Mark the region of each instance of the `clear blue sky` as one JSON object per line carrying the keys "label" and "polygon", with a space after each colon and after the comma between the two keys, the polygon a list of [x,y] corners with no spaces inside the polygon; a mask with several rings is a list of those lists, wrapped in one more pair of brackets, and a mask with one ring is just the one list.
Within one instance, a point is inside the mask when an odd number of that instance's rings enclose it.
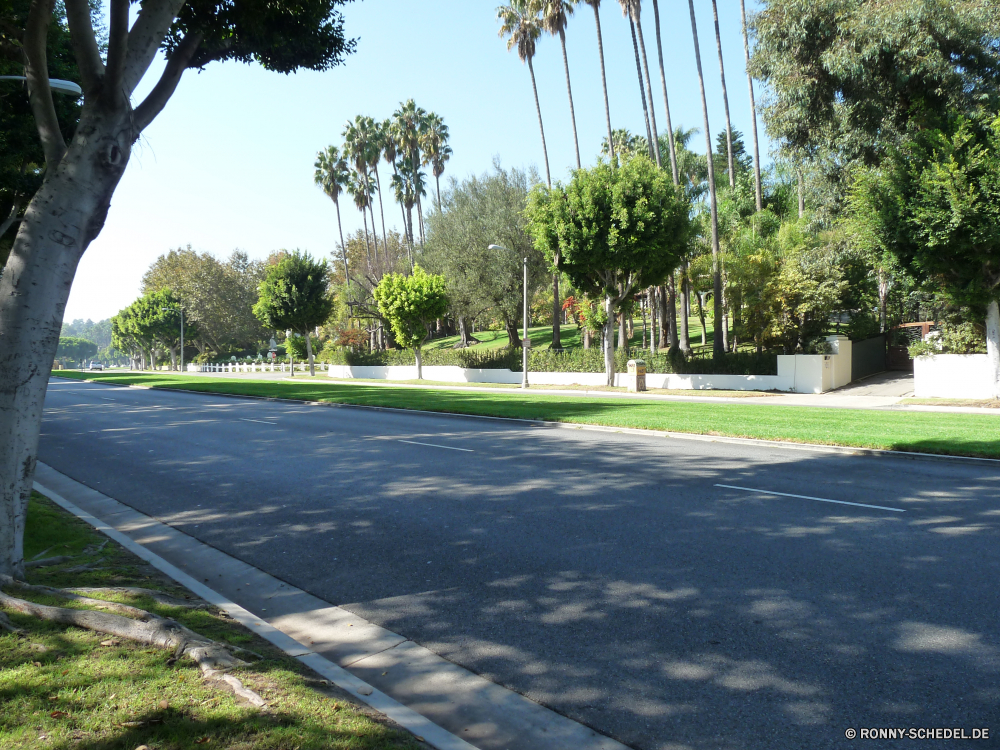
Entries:
{"label": "clear blue sky", "polygon": [[[278,248],[301,248],[317,255],[330,255],[337,232],[334,206],[311,181],[316,152],[330,143],[340,144],[344,122],[360,113],[384,119],[406,98],[440,114],[450,127],[453,156],[441,181],[487,171],[496,156],[506,167],[535,165],[544,178],[543,158],[528,69],[497,35],[496,0],[359,0],[344,7],[347,33],[358,40],[357,52],[343,66],[324,73],[272,74],[254,65],[212,64],[203,72],[188,71],[169,104],[136,145],[126,173],[114,197],[105,228],[81,260],[65,319],[110,317],[137,297],[142,274],[160,253],[185,245],[223,257],[238,247],[257,259]],[[606,131],[593,11],[581,2],[567,30],[567,43],[583,165],[593,164]],[[688,6],[677,0],[660,0],[661,25],[673,124],[702,129],[702,118]],[[612,123],[643,134],[644,128],[630,32],[617,0],[603,0],[601,15]],[[575,160],[559,38],[541,38],[534,63],[554,180],[566,180]],[[718,0],[732,125],[749,139],[750,115],[738,0]],[[724,130],[724,116],[711,7],[709,0],[695,0],[712,133]],[[656,57],[652,0],[643,0],[643,29],[653,77],[657,124],[666,128]],[[361,226],[361,215],[345,201],[342,205],[345,233]],[[386,223],[398,224],[399,210],[391,200],[386,205]],[[153,85],[158,67],[147,76],[139,96]],[[703,134],[692,145],[704,154]],[[768,161],[765,141],[761,158]]]}

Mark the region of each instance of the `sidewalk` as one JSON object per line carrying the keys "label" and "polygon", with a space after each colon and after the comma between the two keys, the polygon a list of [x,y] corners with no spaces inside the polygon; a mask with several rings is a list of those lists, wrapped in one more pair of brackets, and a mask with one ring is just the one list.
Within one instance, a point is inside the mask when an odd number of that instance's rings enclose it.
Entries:
{"label": "sidewalk", "polygon": [[626,746],[485,679],[396,634],[303,591],[78,482],[38,462],[35,489],[120,542],[202,598],[220,608],[309,667],[440,750],[627,750]]}

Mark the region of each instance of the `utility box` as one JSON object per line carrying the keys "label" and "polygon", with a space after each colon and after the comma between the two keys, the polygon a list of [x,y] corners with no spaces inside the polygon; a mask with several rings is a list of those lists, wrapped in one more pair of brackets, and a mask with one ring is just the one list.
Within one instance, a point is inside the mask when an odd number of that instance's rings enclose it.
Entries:
{"label": "utility box", "polygon": [[627,364],[628,370],[628,392],[642,392],[646,391],[646,363],[642,360],[629,360]]}

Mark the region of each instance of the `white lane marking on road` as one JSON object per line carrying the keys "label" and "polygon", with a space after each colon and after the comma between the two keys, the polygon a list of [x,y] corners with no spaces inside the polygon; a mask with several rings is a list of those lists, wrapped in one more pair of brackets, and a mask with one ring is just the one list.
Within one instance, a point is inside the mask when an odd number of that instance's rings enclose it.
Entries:
{"label": "white lane marking on road", "polygon": [[843,501],[802,495],[772,491],[758,488],[750,488],[721,484],[714,484],[715,487],[725,488],[771,495],[796,498],[801,499],[806,499],[823,502],[896,512],[906,512],[906,509],[901,509],[882,506]]}
{"label": "white lane marking on road", "polygon": [[424,446],[441,448],[466,452],[475,452],[474,450],[455,447],[414,441],[404,440],[400,439],[399,442]]}
{"label": "white lane marking on road", "polygon": [[245,418],[238,418],[242,421],[252,422],[270,425],[271,426],[277,426],[277,423],[253,419]]}

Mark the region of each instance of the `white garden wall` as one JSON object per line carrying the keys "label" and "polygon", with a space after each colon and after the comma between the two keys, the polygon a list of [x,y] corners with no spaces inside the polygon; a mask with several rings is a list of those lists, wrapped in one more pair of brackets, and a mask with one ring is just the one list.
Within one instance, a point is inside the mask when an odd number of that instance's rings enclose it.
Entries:
{"label": "white garden wall", "polygon": [[914,358],[914,397],[919,398],[982,399],[992,398],[988,354],[939,354],[931,356],[922,356]]}

